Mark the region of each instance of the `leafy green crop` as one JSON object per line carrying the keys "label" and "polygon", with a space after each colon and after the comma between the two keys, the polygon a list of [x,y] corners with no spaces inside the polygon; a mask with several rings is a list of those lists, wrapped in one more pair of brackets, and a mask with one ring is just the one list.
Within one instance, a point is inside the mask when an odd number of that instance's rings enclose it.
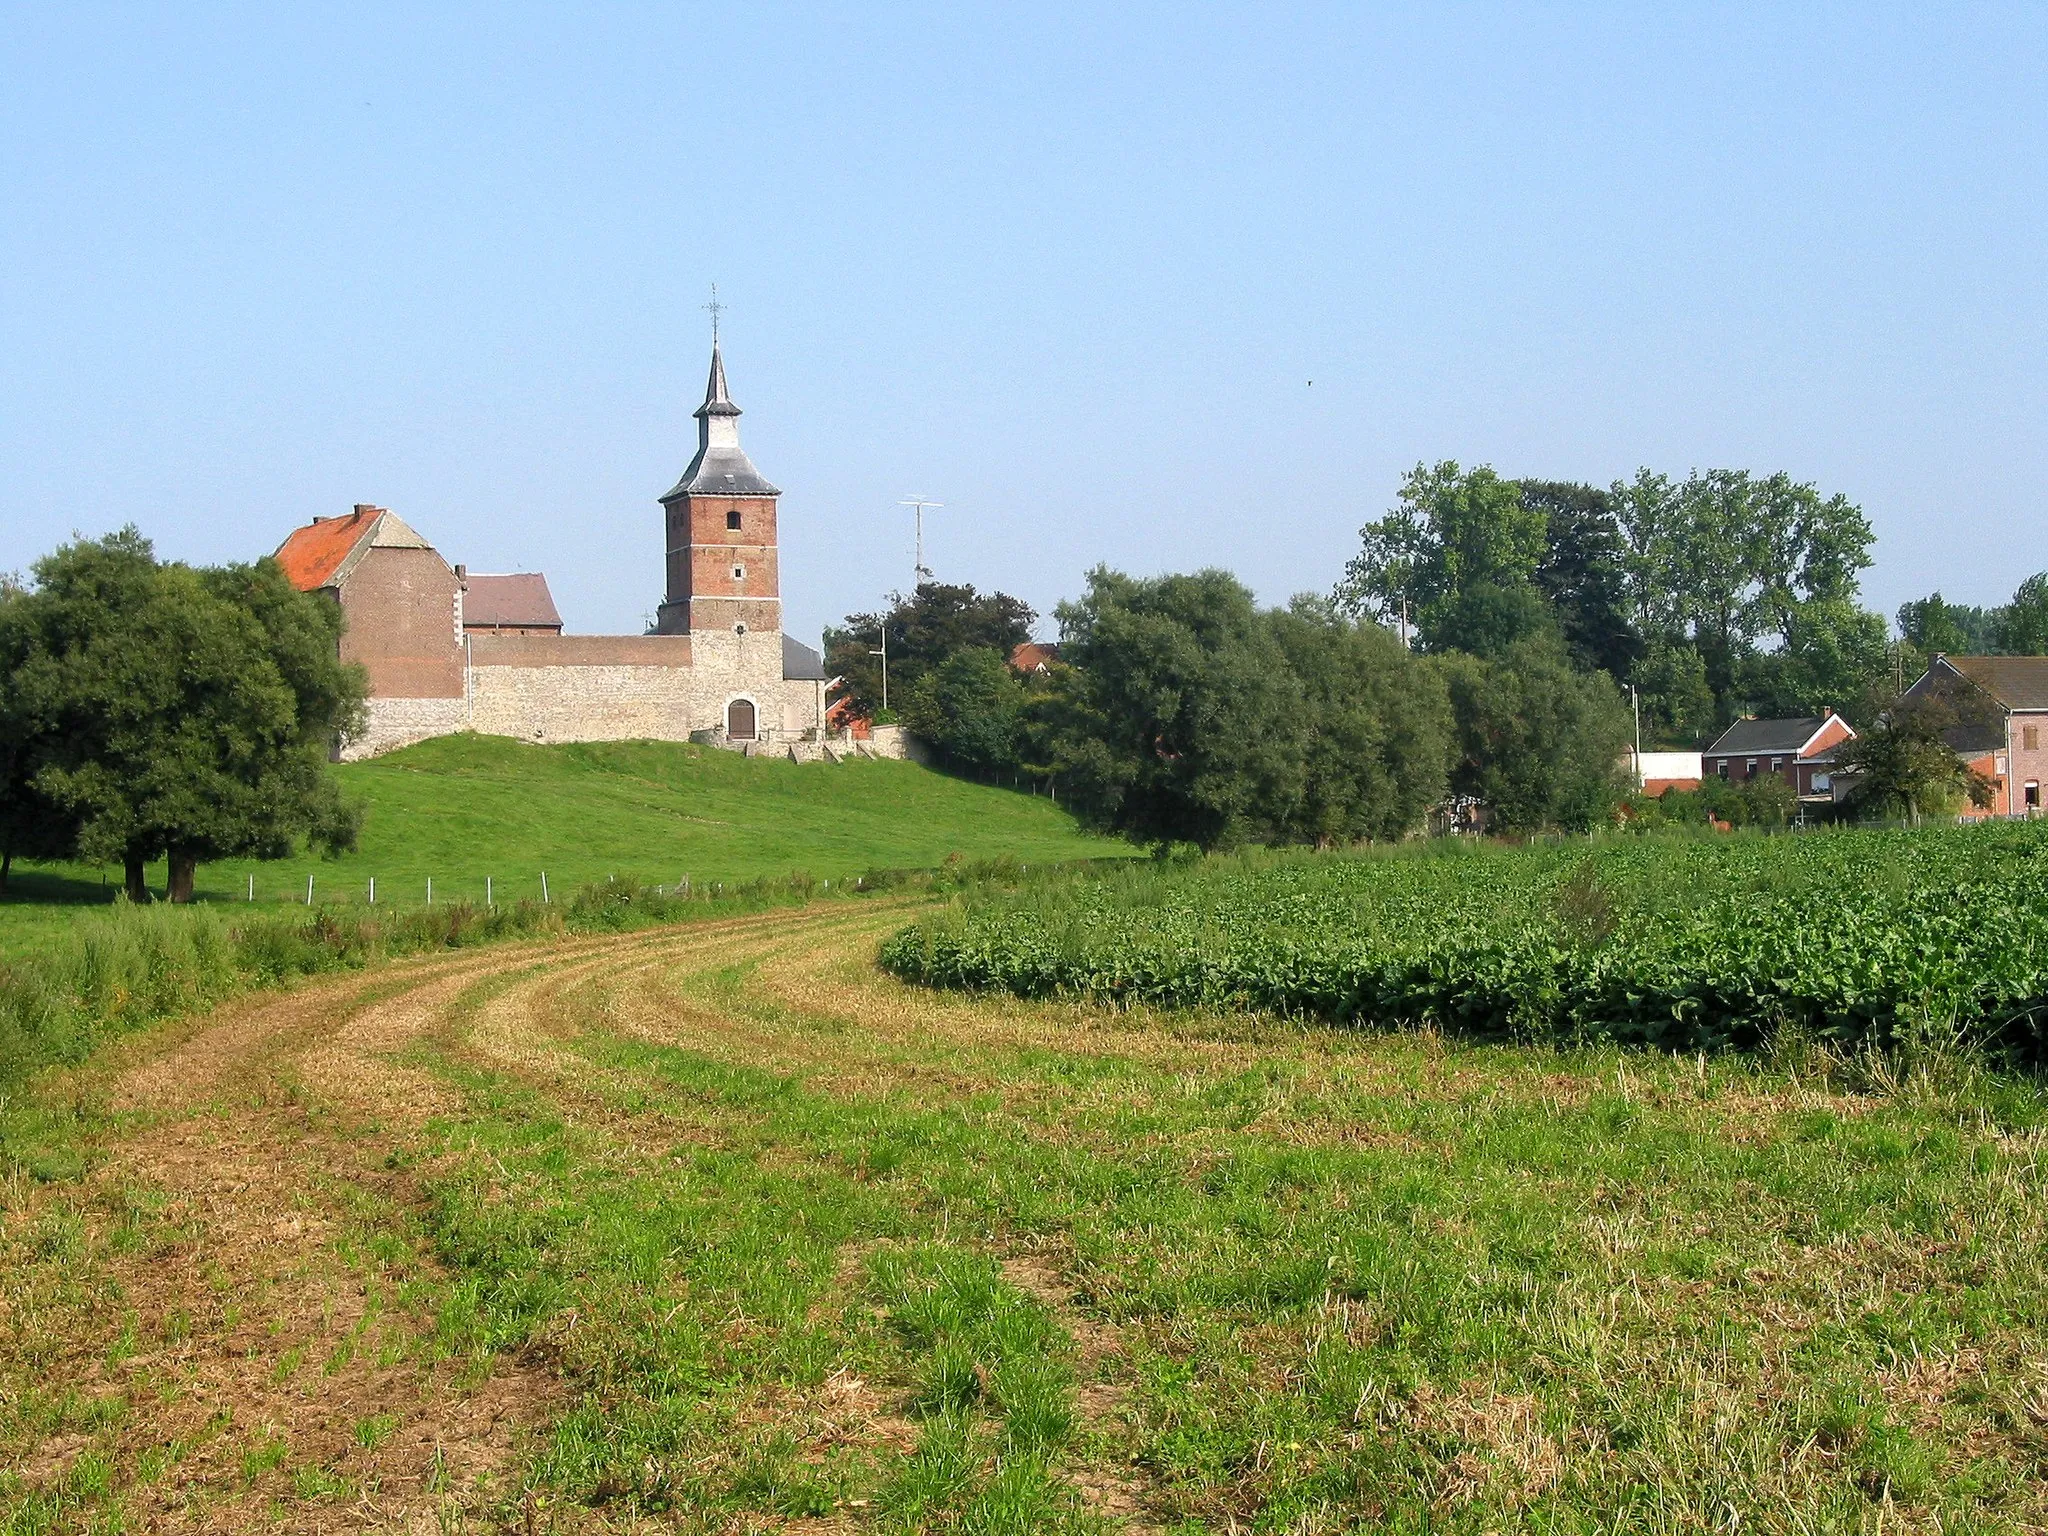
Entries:
{"label": "leafy green crop", "polygon": [[2004,1057],[2041,1060],[2048,998],[2048,827],[2004,824],[1909,831],[1830,831],[1772,837],[1658,839],[1356,856],[1269,855],[1121,872],[982,898],[932,915],[886,942],[881,962],[898,976],[932,985],[1186,1007],[1253,1008],[1375,1026],[1430,1026],[1463,1033],[1542,1039],[1604,1039],[1686,1050],[1754,1047],[1787,1026],[1839,1044],[1889,1046],[1930,1024],[1956,1028]]}

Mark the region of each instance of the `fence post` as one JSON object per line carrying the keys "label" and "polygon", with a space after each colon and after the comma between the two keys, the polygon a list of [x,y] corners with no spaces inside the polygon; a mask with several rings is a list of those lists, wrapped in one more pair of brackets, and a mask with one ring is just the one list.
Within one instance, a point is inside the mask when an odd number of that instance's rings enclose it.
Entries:
{"label": "fence post", "polygon": [[492,890],[492,878],[487,873],[486,882],[486,902],[487,908],[494,905]]}
{"label": "fence post", "polygon": [[253,904],[254,897],[253,888],[253,873],[248,876],[248,902]]}
{"label": "fence post", "polygon": [[314,884],[314,877],[309,874],[307,884],[306,904],[310,906],[313,902]]}
{"label": "fence post", "polygon": [[369,877],[368,896],[369,904],[374,906],[376,899],[376,887],[375,876]]}
{"label": "fence post", "polygon": [[428,876],[426,883],[426,904],[431,907],[433,899],[433,886],[432,877]]}
{"label": "fence post", "polygon": [[547,879],[545,871],[541,871],[541,880],[542,896],[543,904],[548,904],[549,898]]}

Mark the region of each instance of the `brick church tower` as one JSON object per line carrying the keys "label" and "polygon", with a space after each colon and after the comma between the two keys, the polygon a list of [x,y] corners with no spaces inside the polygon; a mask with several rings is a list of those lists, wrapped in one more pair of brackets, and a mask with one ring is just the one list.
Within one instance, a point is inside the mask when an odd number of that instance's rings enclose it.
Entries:
{"label": "brick church tower", "polygon": [[778,488],[761,476],[739,445],[738,419],[742,411],[730,399],[719,345],[715,338],[706,396],[696,413],[700,446],[675,487],[660,499],[665,514],[666,596],[657,612],[656,634],[769,635],[781,631],[776,529]]}

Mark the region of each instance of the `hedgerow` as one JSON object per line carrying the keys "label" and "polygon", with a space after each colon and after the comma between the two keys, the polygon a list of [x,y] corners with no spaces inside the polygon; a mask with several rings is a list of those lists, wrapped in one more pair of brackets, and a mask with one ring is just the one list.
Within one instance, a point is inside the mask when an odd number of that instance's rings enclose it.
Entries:
{"label": "hedgerow", "polygon": [[1611,1040],[1686,1051],[1755,1048],[1788,1028],[1840,1046],[1888,1048],[1933,1028],[1951,1030],[2003,1057],[2041,1062],[2048,1002],[2048,826],[2007,825],[1910,831],[1833,831],[1771,837],[1647,839],[1373,856],[1260,856],[1039,885],[1014,894],[991,893],[932,914],[886,941],[880,959],[897,976],[931,985],[1189,1008],[1251,1008],[1351,1024],[1554,1041]]}

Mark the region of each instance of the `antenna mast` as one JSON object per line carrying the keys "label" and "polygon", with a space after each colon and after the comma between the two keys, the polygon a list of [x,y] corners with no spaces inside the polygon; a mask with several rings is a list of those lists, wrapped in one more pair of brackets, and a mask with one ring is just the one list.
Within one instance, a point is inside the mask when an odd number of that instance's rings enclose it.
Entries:
{"label": "antenna mast", "polygon": [[922,537],[922,519],[926,510],[943,508],[942,504],[921,495],[914,495],[900,501],[899,505],[914,508],[916,533],[915,552],[914,585],[929,579],[933,573],[925,564]]}

